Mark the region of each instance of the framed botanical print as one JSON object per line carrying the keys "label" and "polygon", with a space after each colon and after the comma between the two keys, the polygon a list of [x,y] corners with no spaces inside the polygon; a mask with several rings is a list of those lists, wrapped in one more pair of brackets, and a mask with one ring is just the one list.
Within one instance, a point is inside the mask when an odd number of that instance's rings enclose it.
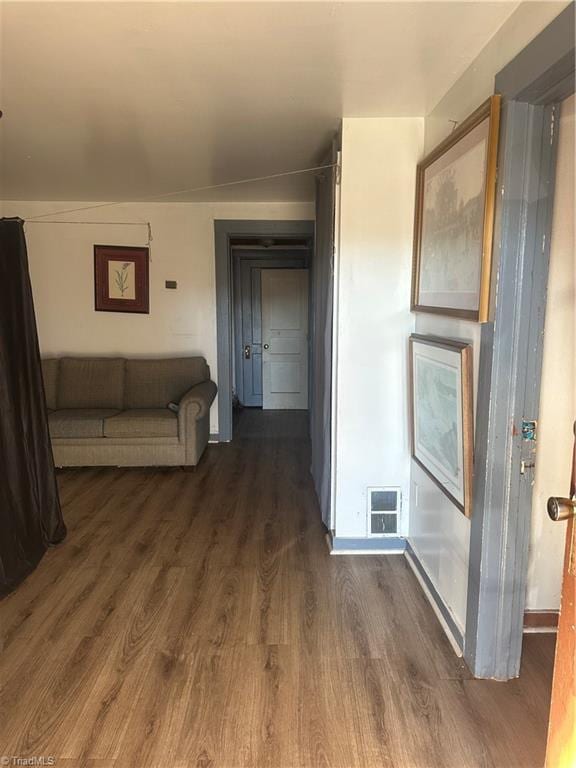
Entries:
{"label": "framed botanical print", "polygon": [[94,245],[94,256],[95,306],[95,311],[149,313],[149,251],[147,247],[135,247]]}
{"label": "framed botanical print", "polygon": [[413,334],[410,338],[409,347],[412,457],[446,495],[468,518],[472,515],[473,432],[472,347],[467,344],[447,339]]}
{"label": "framed botanical print", "polygon": [[500,106],[500,95],[489,99],[418,165],[417,172],[411,307],[415,311],[453,316],[483,322],[489,318],[491,271]]}

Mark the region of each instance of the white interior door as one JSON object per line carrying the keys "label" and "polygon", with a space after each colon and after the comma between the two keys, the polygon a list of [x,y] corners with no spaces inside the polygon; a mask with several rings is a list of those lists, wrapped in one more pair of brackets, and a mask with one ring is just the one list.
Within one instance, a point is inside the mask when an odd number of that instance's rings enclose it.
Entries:
{"label": "white interior door", "polygon": [[263,409],[308,409],[308,269],[263,269],[261,274],[262,296],[263,388]]}

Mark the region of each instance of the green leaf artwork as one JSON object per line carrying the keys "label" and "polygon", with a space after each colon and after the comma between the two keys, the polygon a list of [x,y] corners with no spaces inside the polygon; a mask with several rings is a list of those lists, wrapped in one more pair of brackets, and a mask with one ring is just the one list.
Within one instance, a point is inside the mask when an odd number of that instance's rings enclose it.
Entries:
{"label": "green leaf artwork", "polygon": [[128,262],[123,264],[120,270],[115,270],[115,282],[118,289],[122,298],[128,289],[128,271],[127,271],[131,264],[132,263]]}

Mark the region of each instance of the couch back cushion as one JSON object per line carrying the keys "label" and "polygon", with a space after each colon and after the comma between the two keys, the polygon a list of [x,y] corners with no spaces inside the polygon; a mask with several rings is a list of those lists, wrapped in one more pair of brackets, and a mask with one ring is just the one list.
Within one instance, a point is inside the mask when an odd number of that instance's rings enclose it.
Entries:
{"label": "couch back cushion", "polygon": [[100,408],[116,409],[121,410],[124,404],[125,360],[121,358],[61,358],[59,368],[57,405],[59,409]]}
{"label": "couch back cushion", "polygon": [[192,387],[209,378],[209,370],[204,357],[189,357],[183,358],[136,360],[132,359],[126,361],[126,371],[125,408],[130,409],[157,408],[164,408],[171,402],[178,402],[183,395]]}
{"label": "couch back cushion", "polygon": [[41,361],[46,403],[49,410],[56,410],[58,406],[57,403],[57,395],[59,364],[59,359],[55,358],[48,358]]}

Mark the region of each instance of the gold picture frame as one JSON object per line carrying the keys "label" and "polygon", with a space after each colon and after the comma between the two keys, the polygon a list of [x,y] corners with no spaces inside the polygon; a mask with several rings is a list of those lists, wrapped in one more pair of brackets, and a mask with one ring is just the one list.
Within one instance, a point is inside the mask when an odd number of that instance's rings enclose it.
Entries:
{"label": "gold picture frame", "polygon": [[417,167],[411,304],[412,311],[437,314],[484,322],[489,319],[499,127],[501,97],[497,94],[488,99],[423,160]]}

